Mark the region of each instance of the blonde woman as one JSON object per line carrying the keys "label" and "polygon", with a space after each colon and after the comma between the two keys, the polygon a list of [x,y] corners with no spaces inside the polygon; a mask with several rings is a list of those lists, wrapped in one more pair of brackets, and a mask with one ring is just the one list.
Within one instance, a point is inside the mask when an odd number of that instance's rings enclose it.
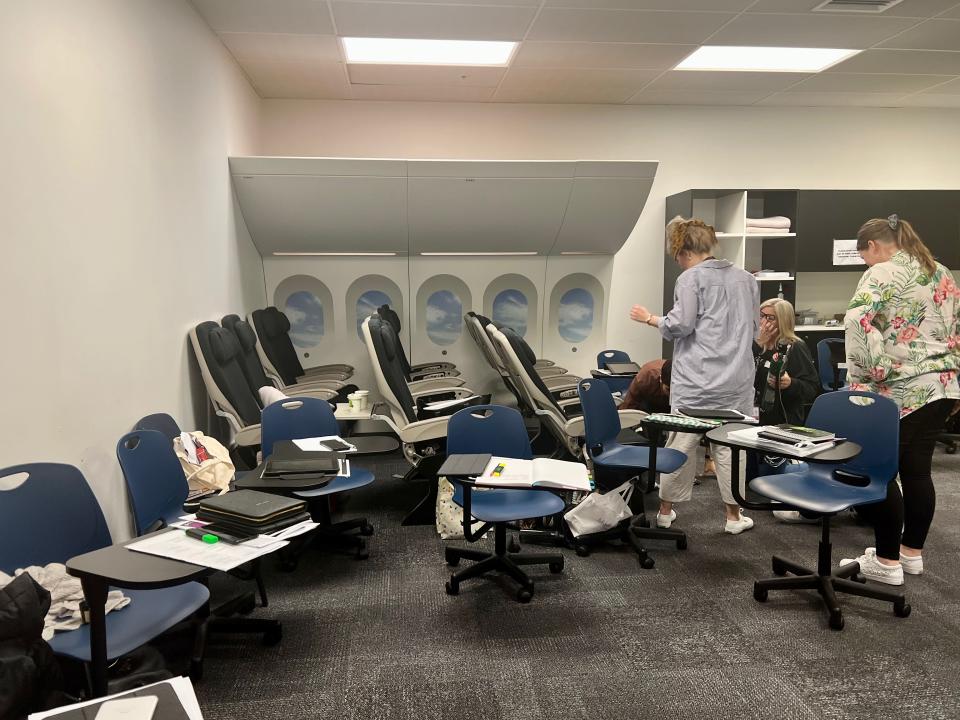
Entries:
{"label": "blonde woman", "polygon": [[[718,243],[714,229],[700,220],[676,218],[667,227],[668,251],[683,270],[675,284],[673,309],[660,318],[638,304],[631,309],[632,320],[657,328],[664,338],[674,342],[669,404],[674,408],[734,409],[748,415],[752,411],[754,366],[752,344],[758,328],[759,292],[754,277],[726,260],[716,259],[713,254]],[[670,437],[667,446],[684,452],[689,459],[677,472],[660,477],[660,509],[656,519],[658,527],[669,527],[677,517],[672,505],[691,499],[699,435],[677,432]],[[731,491],[731,452],[728,447],[712,446],[711,451],[715,461],[717,478],[726,516],[725,533],[738,534],[753,527],[753,519],[742,515]]]}
{"label": "blonde woman", "polygon": [[852,389],[868,390],[891,398],[900,407],[899,462],[900,484],[890,481],[885,501],[857,508],[859,513],[874,525],[876,544],[857,559],[866,578],[893,585],[903,584],[903,573],[918,575],[923,572],[922,550],[934,515],[935,492],[931,474],[932,456],[937,438],[960,394],[960,292],[950,271],[935,260],[910,223],[894,214],[885,219],[871,219],[858,230],[857,249],[869,268],[862,276],[844,320],[849,383]]}
{"label": "blonde woman", "polygon": [[806,345],[795,333],[794,307],[785,299],[772,298],[761,303],[759,312],[760,330],[757,340],[756,371],[754,384],[760,424],[777,424],[782,423],[803,424],[806,414],[806,406],[813,401],[819,391],[819,379],[810,353]]}

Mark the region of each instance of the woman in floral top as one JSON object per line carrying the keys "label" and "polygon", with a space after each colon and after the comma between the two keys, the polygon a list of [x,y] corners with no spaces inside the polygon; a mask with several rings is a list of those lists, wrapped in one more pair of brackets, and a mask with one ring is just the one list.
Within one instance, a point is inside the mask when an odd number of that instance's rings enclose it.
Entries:
{"label": "woman in floral top", "polygon": [[845,337],[850,389],[871,391],[891,398],[900,407],[899,472],[903,492],[895,481],[889,484],[886,501],[857,508],[875,527],[876,546],[857,559],[865,576],[891,585],[903,584],[903,573],[922,574],[923,564],[921,551],[934,515],[935,491],[930,471],[936,439],[960,396],[960,292],[949,270],[934,260],[930,252],[908,222],[893,214],[890,218],[869,220],[858,231],[857,249],[869,268],[861,278],[845,318]]}

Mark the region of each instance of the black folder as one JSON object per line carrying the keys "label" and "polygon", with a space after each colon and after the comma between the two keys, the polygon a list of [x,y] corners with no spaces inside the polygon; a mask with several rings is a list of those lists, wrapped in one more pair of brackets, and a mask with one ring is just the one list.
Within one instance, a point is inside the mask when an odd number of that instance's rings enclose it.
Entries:
{"label": "black folder", "polygon": [[634,375],[641,369],[635,362],[609,362],[605,364],[607,370],[614,374],[621,375]]}
{"label": "black folder", "polygon": [[306,509],[306,501],[253,490],[236,490],[201,502],[197,512],[197,517],[202,520],[217,522],[221,521],[254,529],[269,525],[301,515]]}
{"label": "black folder", "polygon": [[456,477],[476,477],[482,475],[492,457],[490,453],[484,454],[452,454],[447,457],[437,472],[437,476]]}
{"label": "black folder", "polygon": [[336,475],[339,469],[339,453],[332,451],[303,451],[291,441],[280,441],[275,443],[271,454],[264,464],[263,477],[291,476],[301,474],[323,475],[322,474]]}

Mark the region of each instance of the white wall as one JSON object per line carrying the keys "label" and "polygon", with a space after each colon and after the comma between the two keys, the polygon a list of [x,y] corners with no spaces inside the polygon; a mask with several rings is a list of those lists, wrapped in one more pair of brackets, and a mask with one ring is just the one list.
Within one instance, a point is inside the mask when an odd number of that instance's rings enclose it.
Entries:
{"label": "white wall", "polygon": [[265,100],[263,106],[259,154],[407,158],[660,160],[657,178],[634,233],[616,258],[609,295],[607,345],[628,350],[637,359],[660,356],[659,338],[652,329],[632,324],[627,317],[629,306],[638,302],[659,309],[662,299],[664,197],[691,188],[960,189],[960,112],[952,110],[825,108],[732,108],[589,106],[583,105],[445,104]]}
{"label": "white wall", "polygon": [[193,373],[185,332],[196,322],[264,305],[263,269],[233,199],[226,157],[254,151],[260,101],[222,45],[185,0],[4,0],[0,5],[0,156],[4,161],[0,180],[0,303],[4,309],[0,378],[4,378],[4,412],[0,414],[0,467],[30,461],[63,461],[80,466],[102,503],[114,536],[127,532],[126,500],[115,454],[116,441],[143,414],[165,410],[190,429],[201,423],[206,398]]}

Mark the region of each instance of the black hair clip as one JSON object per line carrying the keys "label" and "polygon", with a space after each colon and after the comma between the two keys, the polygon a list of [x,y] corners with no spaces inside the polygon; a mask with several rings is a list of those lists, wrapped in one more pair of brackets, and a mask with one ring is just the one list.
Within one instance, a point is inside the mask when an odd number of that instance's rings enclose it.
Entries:
{"label": "black hair clip", "polygon": [[894,213],[887,217],[887,222],[891,230],[897,230],[899,225],[900,221],[898,214]]}

